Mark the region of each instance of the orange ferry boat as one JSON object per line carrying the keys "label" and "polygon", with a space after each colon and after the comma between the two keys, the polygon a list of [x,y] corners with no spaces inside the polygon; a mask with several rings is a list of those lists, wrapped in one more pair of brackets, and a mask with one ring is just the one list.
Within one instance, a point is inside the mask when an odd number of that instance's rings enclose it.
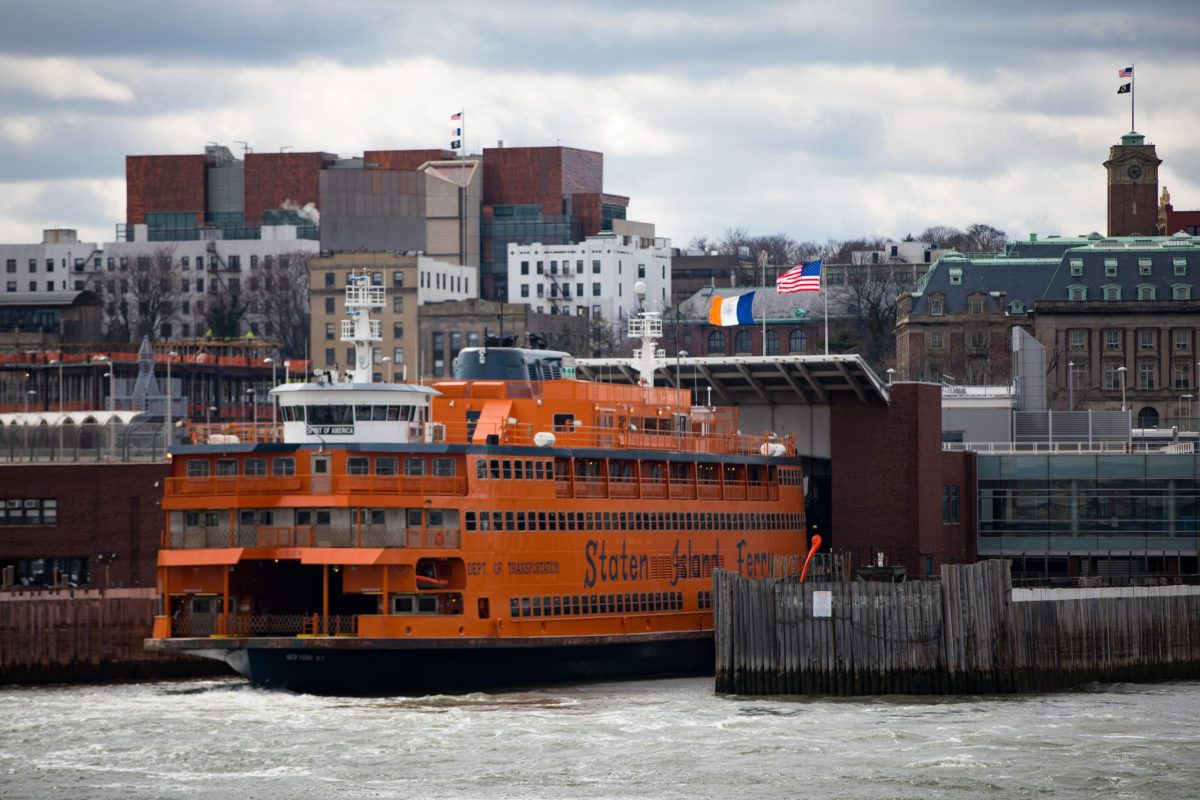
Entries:
{"label": "orange ferry boat", "polygon": [[341,339],[356,344],[356,370],[274,388],[282,419],[282,441],[271,427],[197,428],[195,444],[175,448],[163,503],[167,518],[157,572],[162,604],[148,648],[222,659],[257,686],[327,694],[402,693],[709,671],[712,667],[712,571],[718,567],[758,577],[797,565],[806,549],[802,470],[791,438],[741,435],[735,409],[695,407],[686,392],[649,385],[662,318],[649,311],[630,321],[631,334],[642,337],[640,386],[575,381],[572,356],[552,350],[505,347],[467,348],[455,360],[455,378],[426,385],[370,383],[370,352],[380,330],[368,311],[382,306],[384,289],[354,278],[348,289]]}

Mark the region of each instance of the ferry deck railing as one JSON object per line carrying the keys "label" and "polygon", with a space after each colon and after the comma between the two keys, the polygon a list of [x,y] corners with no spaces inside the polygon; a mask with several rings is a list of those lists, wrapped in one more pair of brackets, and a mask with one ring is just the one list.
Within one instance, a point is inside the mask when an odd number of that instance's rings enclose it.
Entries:
{"label": "ferry deck railing", "polygon": [[265,548],[295,547],[342,548],[373,547],[402,547],[428,549],[458,549],[461,545],[461,529],[457,527],[390,527],[382,525],[342,526],[316,525],[286,526],[266,526],[238,525],[232,529],[227,526],[201,526],[189,527],[164,533],[162,545],[165,549]]}

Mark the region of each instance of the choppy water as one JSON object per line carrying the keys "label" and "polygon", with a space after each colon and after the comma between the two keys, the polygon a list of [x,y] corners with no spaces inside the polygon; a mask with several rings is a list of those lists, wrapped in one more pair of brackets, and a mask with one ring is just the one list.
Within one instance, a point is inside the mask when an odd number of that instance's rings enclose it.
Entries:
{"label": "choppy water", "polygon": [[1015,698],[812,700],[720,698],[713,695],[710,679],[646,681],[455,697],[340,699],[263,692],[232,679],[90,687],[12,688],[0,690],[0,798],[514,798],[776,798],[1185,798],[1200,798],[1200,683],[1104,686],[1078,692]]}

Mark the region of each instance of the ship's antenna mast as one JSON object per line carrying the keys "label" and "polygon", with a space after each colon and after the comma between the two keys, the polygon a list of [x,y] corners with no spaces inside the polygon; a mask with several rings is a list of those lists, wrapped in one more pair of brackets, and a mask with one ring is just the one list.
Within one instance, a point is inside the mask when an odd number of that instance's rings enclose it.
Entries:
{"label": "ship's antenna mast", "polygon": [[341,321],[341,342],[353,342],[355,350],[355,365],[347,372],[351,383],[370,383],[372,379],[372,352],[374,344],[382,341],[381,321],[370,318],[370,310],[383,308],[385,301],[385,290],[383,286],[370,285],[370,277],[365,271],[362,275],[351,273],[345,294],[345,305],[349,318]]}
{"label": "ship's antenna mast", "polygon": [[634,363],[639,372],[639,384],[646,386],[653,386],[657,362],[656,342],[662,335],[662,323],[661,312],[645,310],[646,285],[643,281],[639,281],[633,286],[639,302],[639,312],[628,320],[627,338],[641,339],[641,347],[634,350]]}

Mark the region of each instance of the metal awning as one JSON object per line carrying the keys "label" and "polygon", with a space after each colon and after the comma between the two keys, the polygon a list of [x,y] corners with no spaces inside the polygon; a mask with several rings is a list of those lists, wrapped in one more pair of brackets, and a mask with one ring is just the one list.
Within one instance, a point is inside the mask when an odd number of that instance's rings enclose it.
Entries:
{"label": "metal awning", "polygon": [[[786,355],[782,356],[716,356],[659,359],[654,376],[654,385],[693,390],[697,402],[708,402],[708,387],[712,387],[712,403],[722,405],[759,404],[827,404],[832,394],[840,392],[851,393],[864,403],[876,400],[886,403],[889,398],[888,388],[859,355]],[[637,370],[629,359],[606,358],[602,359],[578,359],[576,369],[580,377],[597,382],[635,384],[638,379]]]}

